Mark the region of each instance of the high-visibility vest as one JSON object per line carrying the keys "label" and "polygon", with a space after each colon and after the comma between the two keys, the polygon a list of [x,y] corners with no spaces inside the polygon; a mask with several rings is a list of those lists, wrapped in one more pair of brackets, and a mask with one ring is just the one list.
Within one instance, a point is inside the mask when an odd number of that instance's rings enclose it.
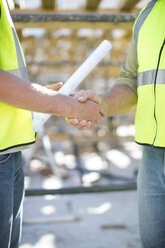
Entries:
{"label": "high-visibility vest", "polygon": [[[35,142],[35,134],[32,128],[32,117],[31,112],[8,105],[0,102],[0,153],[17,147],[31,144]],[[23,53],[12,21],[10,15],[7,5],[5,0],[0,0],[1,15],[0,18],[0,68],[5,71],[7,71],[21,78],[28,79],[26,65]]]}
{"label": "high-visibility vest", "polygon": [[137,90],[138,98],[136,115],[135,120],[135,142],[142,144],[148,144],[157,147],[165,147],[165,0],[152,0],[140,13],[135,23],[134,28],[134,35],[135,45],[137,60],[137,76],[138,86]]}

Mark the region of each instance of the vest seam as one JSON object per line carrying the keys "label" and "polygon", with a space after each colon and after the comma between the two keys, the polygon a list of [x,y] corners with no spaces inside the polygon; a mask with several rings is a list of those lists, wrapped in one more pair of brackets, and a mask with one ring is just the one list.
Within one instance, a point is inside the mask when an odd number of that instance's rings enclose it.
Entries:
{"label": "vest seam", "polygon": [[164,40],[160,50],[158,60],[156,71],[154,83],[154,117],[156,124],[156,129],[155,136],[153,142],[153,146],[156,140],[158,129],[158,123],[156,115],[156,89],[157,81],[156,83],[159,69],[159,66],[160,62],[163,49],[165,45],[165,38]]}
{"label": "vest seam", "polygon": [[160,147],[162,146],[154,146],[153,144],[143,143],[139,142],[135,140],[135,144],[136,143],[139,145],[147,146],[155,148],[165,149],[165,146]]}
{"label": "vest seam", "polygon": [[4,149],[0,149],[0,152],[4,152],[10,149],[17,148],[18,147],[31,145],[35,143],[36,141],[35,139],[34,141],[26,143],[16,145],[8,147]]}

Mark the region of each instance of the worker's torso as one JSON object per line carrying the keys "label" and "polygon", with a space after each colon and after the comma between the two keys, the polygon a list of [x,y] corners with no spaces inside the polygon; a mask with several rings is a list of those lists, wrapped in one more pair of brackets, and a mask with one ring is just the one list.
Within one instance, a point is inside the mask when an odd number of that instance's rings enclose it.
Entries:
{"label": "worker's torso", "polygon": [[165,147],[165,114],[164,110],[165,104],[165,0],[154,0],[149,3],[145,9],[143,9],[137,20],[135,24],[134,31],[134,36],[136,47],[137,58],[138,66],[138,90],[137,88],[138,98],[137,109],[135,123],[136,129],[136,133],[135,138],[136,142],[143,144],[147,144],[159,147]]}
{"label": "worker's torso", "polygon": [[[31,112],[16,108],[8,105],[1,102],[0,105],[0,154],[8,153],[9,151],[12,152],[23,149],[19,147],[26,146],[29,144],[34,143],[35,139],[35,135],[32,128],[32,121]],[[28,79],[26,65],[22,50],[12,21],[8,10],[7,5],[5,0],[0,0],[1,13],[0,22],[0,69],[7,71],[21,78]]]}

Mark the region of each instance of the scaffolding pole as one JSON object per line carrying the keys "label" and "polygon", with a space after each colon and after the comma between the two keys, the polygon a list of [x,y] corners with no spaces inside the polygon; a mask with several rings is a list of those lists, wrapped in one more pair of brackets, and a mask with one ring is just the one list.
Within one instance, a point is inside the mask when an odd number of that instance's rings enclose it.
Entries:
{"label": "scaffolding pole", "polygon": [[14,22],[19,23],[26,23],[33,22],[31,23],[40,22],[66,22],[84,22],[99,23],[97,22],[106,23],[121,23],[134,22],[137,16],[136,14],[34,14],[30,13],[28,14],[12,14],[12,18]]}
{"label": "scaffolding pole", "polygon": [[86,187],[82,186],[76,187],[70,187],[58,189],[27,189],[25,192],[25,196],[37,196],[52,195],[56,195],[61,194],[59,195],[74,194],[93,193],[109,192],[122,191],[126,191],[135,190],[137,189],[136,184],[136,182],[130,182],[132,183],[119,184],[101,185]]}

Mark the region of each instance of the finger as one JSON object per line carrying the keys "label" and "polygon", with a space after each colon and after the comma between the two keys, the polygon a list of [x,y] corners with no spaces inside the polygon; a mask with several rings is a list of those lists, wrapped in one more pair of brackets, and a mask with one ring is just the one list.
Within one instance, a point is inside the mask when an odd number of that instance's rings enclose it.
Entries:
{"label": "finger", "polygon": [[71,125],[75,125],[79,124],[79,120],[77,119],[65,118],[67,123],[69,123]]}
{"label": "finger", "polygon": [[[94,122],[92,123],[91,121],[87,121],[83,120],[83,123],[84,125],[81,124],[81,126],[78,122],[78,124],[73,124],[76,122],[73,122],[73,119],[65,118],[67,119],[67,123],[68,123],[75,128],[79,129],[80,130],[86,130],[91,128],[95,126],[97,124]],[[86,121],[86,126],[85,124]]]}
{"label": "finger", "polygon": [[86,126],[83,126],[81,130],[87,130],[91,128],[92,128],[92,122],[91,121],[87,121],[87,122]]}
{"label": "finger", "polygon": [[77,127],[81,130],[87,130],[93,128],[96,124],[96,122],[92,121],[87,121],[86,125],[81,127]]}
{"label": "finger", "polygon": [[92,94],[90,92],[92,91],[88,90],[82,90],[80,91],[75,94],[75,99],[76,97],[79,101],[80,102],[82,103],[87,101],[88,100],[88,96]]}
{"label": "finger", "polygon": [[45,87],[52,90],[57,90],[62,87],[63,83],[64,82],[59,82],[54,84],[48,85]]}
{"label": "finger", "polygon": [[89,91],[91,90],[87,90],[85,91],[84,90],[80,91],[78,94],[77,93],[75,97],[77,97],[78,101],[82,103],[87,101],[88,99],[93,98],[93,92]]}
{"label": "finger", "polygon": [[82,128],[86,126],[87,126],[87,121],[85,120],[81,120],[77,126],[80,130]]}
{"label": "finger", "polygon": [[88,122],[86,126],[82,127],[81,131],[82,130],[86,130],[91,129],[97,124],[95,123],[91,123],[90,121],[90,125]]}
{"label": "finger", "polygon": [[[79,122],[80,121],[78,119],[73,119],[69,118],[66,117],[65,119],[67,123],[74,127],[74,128],[78,128],[77,125]],[[78,121],[78,122],[77,124],[76,120]],[[74,124],[75,122],[76,124]]]}
{"label": "finger", "polygon": [[77,92],[74,97],[76,98],[81,102],[85,102],[87,99],[87,95],[88,95],[87,91],[83,90],[81,90]]}
{"label": "finger", "polygon": [[[68,119],[68,123],[73,126],[73,127],[78,129],[81,130],[86,130],[91,128],[92,126],[92,125],[91,121],[87,121],[83,120],[84,121],[78,121],[80,122],[77,124],[73,124],[73,121],[72,123],[71,119],[66,118]],[[81,122],[81,125],[79,124]]]}
{"label": "finger", "polygon": [[94,94],[94,92],[91,91],[91,90],[88,90],[86,94],[85,93],[83,94],[84,97],[84,94],[85,94],[85,96],[87,99],[92,101],[98,104],[101,104],[102,100],[101,100],[101,97],[100,97]]}
{"label": "finger", "polygon": [[101,98],[93,93],[91,90],[86,90],[88,91],[81,91],[77,94],[74,96],[78,98],[78,101],[82,103],[88,101],[86,100],[90,100],[96,103],[101,104]]}

